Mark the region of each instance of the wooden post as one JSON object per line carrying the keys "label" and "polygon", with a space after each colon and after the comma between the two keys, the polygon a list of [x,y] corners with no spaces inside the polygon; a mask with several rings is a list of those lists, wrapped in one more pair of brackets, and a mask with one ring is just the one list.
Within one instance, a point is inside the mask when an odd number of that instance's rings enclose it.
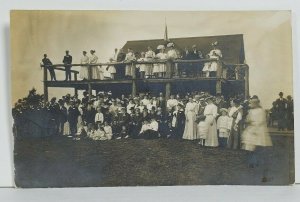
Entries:
{"label": "wooden post", "polygon": [[77,81],[77,74],[78,73],[74,72],[74,80]]}
{"label": "wooden post", "polygon": [[78,88],[76,86],[74,89],[74,95],[78,95]]}
{"label": "wooden post", "polygon": [[135,97],[137,93],[137,89],[136,82],[134,79],[132,82],[132,97]]}
{"label": "wooden post", "polygon": [[171,83],[169,82],[167,82],[165,86],[166,90],[165,88],[165,95],[167,101],[170,97],[171,93]]}
{"label": "wooden post", "polygon": [[250,93],[249,92],[249,66],[247,65],[244,66],[245,70],[245,79],[244,77],[245,85],[244,83],[245,87],[245,99],[248,99]]}
{"label": "wooden post", "polygon": [[44,101],[47,102],[48,100],[48,91],[47,76],[48,76],[47,72],[47,68],[45,67],[43,67],[44,69],[43,75],[44,73],[43,77],[44,83]]}
{"label": "wooden post", "polygon": [[92,66],[87,66],[88,68],[88,80],[90,81],[92,78],[92,69],[91,71]]}
{"label": "wooden post", "polygon": [[222,83],[221,79],[218,79],[216,83],[216,94],[221,94],[222,92]]}
{"label": "wooden post", "polygon": [[166,78],[171,78],[172,76],[172,61],[168,60],[167,62],[166,60]]}
{"label": "wooden post", "polygon": [[88,86],[89,100],[91,100],[92,96],[92,87],[90,82],[89,81]]}

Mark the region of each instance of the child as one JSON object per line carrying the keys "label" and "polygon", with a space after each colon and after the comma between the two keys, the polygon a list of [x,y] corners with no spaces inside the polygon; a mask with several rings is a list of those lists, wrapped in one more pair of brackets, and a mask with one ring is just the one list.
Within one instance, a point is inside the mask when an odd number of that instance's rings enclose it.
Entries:
{"label": "child", "polygon": [[99,123],[98,128],[91,137],[91,139],[96,140],[106,140],[106,138],[104,130],[102,126],[101,127]]}
{"label": "child", "polygon": [[[139,68],[140,74],[140,78],[143,79],[145,78],[146,65],[144,64],[138,64],[137,67]],[[145,60],[145,52],[141,52],[141,57],[136,61],[140,62],[144,62]]]}
{"label": "child", "polygon": [[208,134],[208,126],[205,120],[206,118],[206,116],[202,115],[201,114],[198,118],[199,124],[198,122],[197,129],[197,135],[200,140],[199,143],[202,147],[203,146],[205,145],[205,141]]}
{"label": "child", "polygon": [[94,137],[95,130],[94,126],[91,122],[89,125],[88,123],[87,136],[87,137],[92,139],[93,135]]}
{"label": "child", "polygon": [[218,118],[217,123],[217,129],[219,133],[219,141],[220,147],[225,148],[227,146],[227,142],[230,134],[230,131],[232,123],[232,119],[227,115],[228,113],[227,109],[223,108],[219,110],[220,111],[222,115]]}
{"label": "child", "polygon": [[112,135],[112,129],[110,125],[109,125],[107,121],[105,121],[104,124],[103,130],[104,128],[105,135],[107,139],[107,140],[111,140],[112,138],[113,133]]}
{"label": "child", "polygon": [[78,126],[75,140],[81,140],[79,139],[83,138],[87,137],[87,129],[84,125],[82,121],[80,124],[79,122],[79,126]]}

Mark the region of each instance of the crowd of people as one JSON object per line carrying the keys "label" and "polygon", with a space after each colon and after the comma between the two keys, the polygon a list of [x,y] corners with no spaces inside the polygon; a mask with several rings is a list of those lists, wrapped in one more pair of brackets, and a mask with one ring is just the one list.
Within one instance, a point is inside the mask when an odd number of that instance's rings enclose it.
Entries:
{"label": "crowd of people", "polygon": [[270,126],[275,126],[275,122],[277,122],[277,127],[279,131],[290,130],[294,130],[294,109],[293,100],[291,96],[289,94],[285,99],[283,96],[283,92],[279,92],[279,98],[275,100],[272,104],[272,107],[269,112],[269,116],[270,118],[268,124]]}
{"label": "crowd of people", "polygon": [[[100,92],[96,95],[90,95],[85,91],[82,99],[78,99],[78,95],[72,96],[68,94],[59,99],[53,98],[48,102],[44,102],[43,96],[36,93],[35,89],[30,91],[28,96],[18,101],[13,109],[14,127],[14,133],[16,137],[40,136],[66,136],[78,140],[82,139],[105,140],[129,138],[140,139],[170,138],[188,140],[194,140],[203,146],[217,147],[218,146],[239,149],[243,143],[242,134],[248,131],[247,127],[249,123],[259,127],[262,131],[266,129],[266,120],[265,111],[260,106],[258,96],[252,96],[250,100],[245,100],[240,97],[236,97],[225,100],[223,96],[219,94],[213,96],[206,92],[192,92],[181,95],[172,95],[166,100],[162,92],[157,97],[148,93],[141,93],[136,97],[123,95],[115,98],[111,92]],[[254,113],[253,108],[260,110]],[[253,141],[251,138],[244,143]]]}
{"label": "crowd of people", "polygon": [[[191,77],[203,75],[207,77],[215,77],[220,69],[221,70],[222,63],[218,60],[222,58],[222,53],[218,46],[218,41],[212,43],[212,50],[204,57],[201,51],[197,49],[197,45],[193,45],[190,50],[186,47],[182,53],[178,50],[172,42],[166,44],[166,46],[162,44],[157,46],[156,50],[149,46],[144,52],[135,52],[132,48],[128,48],[127,53],[122,50],[115,49],[113,54],[109,60],[108,65],[96,66],[99,62],[95,50],[90,50],[90,56],[87,55],[87,51],[83,51],[80,63],[82,64],[79,75],[81,79],[85,80],[89,79],[89,68],[91,68],[91,79],[96,80],[100,80],[120,78],[131,78],[135,77],[144,79],[151,78],[162,78],[166,77],[168,66],[164,63],[154,63],[158,60],[174,60],[178,59],[187,60],[194,60],[207,58],[208,59],[217,59],[214,61],[210,61],[203,63],[188,63],[178,64],[176,63],[171,67],[173,76],[177,77],[182,76],[186,76]],[[72,57],[67,50],[62,62],[65,66],[65,75],[66,73],[65,81],[71,80]],[[45,53],[42,62],[47,68],[51,77],[51,81],[56,81],[55,69],[53,68],[52,63]],[[132,61],[140,62],[136,64],[127,62],[134,62]],[[142,64],[142,62],[154,62],[152,63]],[[123,62],[124,64],[119,64]]]}

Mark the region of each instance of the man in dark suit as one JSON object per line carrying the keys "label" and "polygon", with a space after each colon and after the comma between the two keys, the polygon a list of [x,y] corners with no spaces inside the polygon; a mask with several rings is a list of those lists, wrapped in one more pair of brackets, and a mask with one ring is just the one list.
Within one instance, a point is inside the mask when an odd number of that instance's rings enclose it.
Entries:
{"label": "man in dark suit", "polygon": [[73,56],[69,55],[69,51],[67,50],[66,49],[66,54],[63,59],[63,62],[65,66],[65,74],[66,76],[65,81],[70,80],[71,80],[71,71],[72,57]]}
{"label": "man in dark suit", "polygon": [[58,131],[59,135],[63,135],[63,133],[64,125],[67,120],[67,110],[65,106],[64,105],[64,101],[61,99],[59,99],[58,104],[59,104],[58,109]]}
{"label": "man in dark suit", "polygon": [[279,97],[276,101],[276,106],[278,117],[278,128],[279,132],[281,130],[283,131],[286,127],[286,113],[287,105],[287,101],[284,97],[283,99],[283,92],[281,92],[279,93]]}
{"label": "man in dark suit", "polygon": [[[201,51],[197,50],[196,44],[192,46],[192,51],[190,53],[190,57],[189,55],[190,60],[194,60],[203,59],[203,56]],[[192,63],[191,68],[191,73],[193,74],[189,76],[197,76],[200,72],[203,69],[199,67],[202,65],[198,63]]]}
{"label": "man in dark suit", "polygon": [[[127,65],[123,64],[117,64],[119,65],[115,65],[115,67],[117,70],[116,77],[118,78],[122,78],[125,74],[125,66]],[[125,59],[126,55],[123,50],[124,49],[120,49],[118,54],[117,55],[117,62],[123,62]]]}
{"label": "man in dark suit", "polygon": [[71,103],[71,105],[68,110],[68,113],[67,118],[69,122],[70,126],[70,130],[73,137],[76,134],[77,130],[77,125],[78,117],[80,114],[79,110],[78,109],[75,105],[74,101],[73,100],[69,103]]}
{"label": "man in dark suit", "polygon": [[53,80],[56,81],[56,77],[55,72],[53,66],[49,66],[52,65],[53,65],[49,58],[47,58],[47,54],[44,54],[44,58],[42,59],[43,65],[47,66],[43,68],[47,68],[50,74],[51,80],[52,82]]}

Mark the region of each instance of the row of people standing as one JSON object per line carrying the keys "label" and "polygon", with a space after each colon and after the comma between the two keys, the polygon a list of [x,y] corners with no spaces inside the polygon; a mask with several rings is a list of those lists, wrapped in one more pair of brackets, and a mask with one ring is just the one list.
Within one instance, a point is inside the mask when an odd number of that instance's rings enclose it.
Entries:
{"label": "row of people standing", "polygon": [[[172,67],[165,64],[167,63],[155,63],[156,60],[174,60],[178,59],[189,60],[196,60],[204,58],[201,51],[197,50],[196,44],[192,46],[192,51],[190,51],[186,48],[182,55],[176,48],[173,42],[169,42],[166,47],[163,45],[158,45],[157,50],[158,50],[157,55],[149,45],[146,52],[136,53],[129,47],[126,55],[121,48],[118,52],[116,48],[113,55],[109,60],[109,64],[105,66],[98,66],[98,56],[95,54],[96,50],[90,50],[90,56],[88,56],[86,51],[84,51],[80,61],[81,65],[79,77],[84,80],[91,78],[94,80],[115,79],[117,74],[121,78],[125,76],[125,78],[131,78],[137,75],[140,78],[165,78],[167,73],[169,70],[174,77],[185,76],[193,77],[202,75],[204,73],[206,77],[213,77],[217,75],[217,71],[221,70],[221,64],[218,60],[223,57],[220,49],[218,49],[218,42],[212,43],[212,50],[207,54],[206,58],[211,59],[218,59],[215,61],[210,61],[203,64],[201,63],[184,63],[182,64],[172,63]],[[63,59],[63,63],[65,67],[65,81],[71,80],[72,57],[67,49],[67,51]],[[56,81],[56,77],[52,62],[50,60],[45,53],[42,62],[45,65],[49,72],[51,77],[51,81]],[[151,62],[151,64],[125,64],[127,65],[119,64],[113,64],[116,62],[134,62],[132,61],[145,62]],[[91,70],[91,75],[89,76],[89,67]],[[169,51],[165,51],[167,47]]]}

